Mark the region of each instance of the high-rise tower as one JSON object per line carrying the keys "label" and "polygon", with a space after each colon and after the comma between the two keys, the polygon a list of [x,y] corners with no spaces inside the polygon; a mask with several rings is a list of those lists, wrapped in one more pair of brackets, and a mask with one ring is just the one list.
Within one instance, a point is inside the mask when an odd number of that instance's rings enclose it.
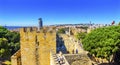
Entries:
{"label": "high-rise tower", "polygon": [[42,18],[37,19],[39,20],[38,23],[39,23],[38,30],[39,31],[41,30],[39,29],[43,27],[43,25]]}

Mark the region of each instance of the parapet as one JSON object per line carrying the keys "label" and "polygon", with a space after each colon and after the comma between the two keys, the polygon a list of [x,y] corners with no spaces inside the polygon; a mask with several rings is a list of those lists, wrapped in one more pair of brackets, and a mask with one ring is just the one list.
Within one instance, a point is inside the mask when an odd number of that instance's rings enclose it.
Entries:
{"label": "parapet", "polygon": [[21,65],[21,51],[19,49],[15,54],[11,56],[11,65]]}
{"label": "parapet", "polygon": [[42,28],[41,27],[40,32],[37,27],[23,27],[25,28],[21,28],[20,31],[21,32],[25,32],[23,33],[27,32],[31,32],[42,33],[53,33],[57,32],[53,29],[46,27],[48,28]]}
{"label": "parapet", "polygon": [[21,53],[20,52],[22,51],[18,50],[15,54],[10,57],[13,58],[17,58],[21,56]]}
{"label": "parapet", "polygon": [[20,31],[21,32],[36,32],[37,30],[37,28],[35,27],[23,27],[25,28],[21,28]]}

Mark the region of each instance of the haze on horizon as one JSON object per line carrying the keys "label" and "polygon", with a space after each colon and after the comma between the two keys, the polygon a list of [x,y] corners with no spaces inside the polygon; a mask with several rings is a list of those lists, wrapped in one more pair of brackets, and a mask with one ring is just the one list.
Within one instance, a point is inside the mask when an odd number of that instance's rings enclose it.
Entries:
{"label": "haze on horizon", "polygon": [[38,25],[38,18],[42,17],[44,25],[62,24],[74,24],[85,23],[89,23],[91,21],[92,23],[109,24],[114,20],[116,23],[120,22],[120,0],[0,0],[0,25],[5,25],[22,26],[29,26],[33,25],[34,26]]}

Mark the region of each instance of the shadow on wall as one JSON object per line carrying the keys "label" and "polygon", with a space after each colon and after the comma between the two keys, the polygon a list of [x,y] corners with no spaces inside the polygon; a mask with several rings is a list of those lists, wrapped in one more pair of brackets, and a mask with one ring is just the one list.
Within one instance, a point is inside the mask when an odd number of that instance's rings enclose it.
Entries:
{"label": "shadow on wall", "polygon": [[65,54],[68,53],[69,53],[66,48],[64,44],[64,41],[61,36],[60,38],[58,34],[56,37],[57,37],[57,46],[56,44],[57,48],[56,46],[57,49],[56,50],[58,54],[59,52],[60,51]]}

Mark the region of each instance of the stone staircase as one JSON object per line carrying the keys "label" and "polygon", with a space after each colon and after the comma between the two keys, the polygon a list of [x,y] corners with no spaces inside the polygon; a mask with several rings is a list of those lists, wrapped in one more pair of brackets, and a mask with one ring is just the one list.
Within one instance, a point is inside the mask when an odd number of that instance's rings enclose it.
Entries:
{"label": "stone staircase", "polygon": [[61,55],[63,59],[63,63],[59,64],[61,63],[58,62],[59,54],[56,54],[52,52],[50,54],[50,65],[70,65],[64,55]]}
{"label": "stone staircase", "polygon": [[59,65],[58,61],[57,60],[57,55],[51,51],[50,54],[50,65]]}

